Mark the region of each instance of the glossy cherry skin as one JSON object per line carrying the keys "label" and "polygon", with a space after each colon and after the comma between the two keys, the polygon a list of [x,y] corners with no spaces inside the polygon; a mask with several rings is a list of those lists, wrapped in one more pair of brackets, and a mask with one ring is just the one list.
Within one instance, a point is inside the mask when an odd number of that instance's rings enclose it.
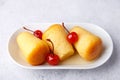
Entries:
{"label": "glossy cherry skin", "polygon": [[71,43],[73,44],[74,43],[78,41],[78,36],[76,32],[72,32],[67,35],[67,40]]}
{"label": "glossy cherry skin", "polygon": [[42,31],[38,30],[35,30],[33,34],[35,35],[33,36],[37,36],[35,37],[42,39]]}
{"label": "glossy cherry skin", "polygon": [[51,53],[50,52],[47,56],[47,62],[51,65],[58,65],[60,61],[59,57],[58,56],[58,55]]}

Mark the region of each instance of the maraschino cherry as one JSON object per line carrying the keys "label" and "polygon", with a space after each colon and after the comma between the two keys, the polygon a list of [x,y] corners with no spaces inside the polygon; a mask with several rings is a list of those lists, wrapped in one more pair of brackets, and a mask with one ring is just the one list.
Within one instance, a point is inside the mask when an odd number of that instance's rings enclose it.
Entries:
{"label": "maraschino cherry", "polygon": [[46,59],[47,61],[50,65],[58,65],[60,61],[59,56],[54,53],[54,47],[53,42],[49,39],[46,40],[49,41],[52,45],[52,51],[50,47],[49,46],[50,52],[50,54],[49,52]]}
{"label": "maraschino cherry", "polygon": [[33,35],[40,39],[42,39],[42,31],[38,30],[33,31],[25,27],[23,27],[24,29],[29,31],[33,32]]}
{"label": "maraschino cherry", "polygon": [[69,32],[68,30],[64,25],[64,23],[62,23],[62,25],[68,33],[67,38],[68,42],[70,42],[72,44],[76,42],[77,42],[78,38],[78,36],[76,32]]}

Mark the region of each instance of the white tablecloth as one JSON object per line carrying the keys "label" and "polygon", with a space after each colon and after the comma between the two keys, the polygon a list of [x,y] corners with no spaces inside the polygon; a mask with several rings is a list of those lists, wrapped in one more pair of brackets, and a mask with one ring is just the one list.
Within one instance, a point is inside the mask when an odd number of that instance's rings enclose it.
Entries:
{"label": "white tablecloth", "polygon": [[[0,0],[0,80],[42,80],[42,76],[45,80],[120,80],[120,0]],[[108,32],[111,36],[113,40],[114,44],[114,49],[113,54],[109,60],[103,65],[97,68],[89,70],[31,70],[22,68],[13,63],[10,59],[8,55],[8,41],[11,34],[20,27],[20,25],[28,23],[40,23],[43,22],[87,22],[96,24],[100,26]]]}

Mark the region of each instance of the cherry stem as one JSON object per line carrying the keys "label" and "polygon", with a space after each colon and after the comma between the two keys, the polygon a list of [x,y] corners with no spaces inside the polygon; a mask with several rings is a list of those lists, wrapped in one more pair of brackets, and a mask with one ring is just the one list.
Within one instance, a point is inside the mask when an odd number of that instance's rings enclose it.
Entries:
{"label": "cherry stem", "polygon": [[70,33],[68,29],[65,27],[64,22],[62,22],[62,25],[67,32]]}
{"label": "cherry stem", "polygon": [[23,27],[23,29],[33,32],[35,32],[25,27]]}
{"label": "cherry stem", "polygon": [[[64,26],[64,22],[62,22],[62,25],[68,33],[70,33],[68,29]],[[75,50],[76,50],[73,44],[72,45]]]}
{"label": "cherry stem", "polygon": [[45,39],[48,41],[52,44],[53,50],[49,49],[51,50],[49,51],[53,53],[54,51],[54,46],[53,42],[49,39]]}

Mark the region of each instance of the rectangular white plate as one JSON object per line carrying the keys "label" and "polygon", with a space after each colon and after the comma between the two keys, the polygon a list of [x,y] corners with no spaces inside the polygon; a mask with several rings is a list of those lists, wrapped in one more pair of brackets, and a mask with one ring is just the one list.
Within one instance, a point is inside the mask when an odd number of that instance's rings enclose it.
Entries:
{"label": "rectangular white plate", "polygon": [[80,26],[93,33],[101,38],[103,42],[104,48],[104,50],[100,58],[97,59],[93,61],[86,61],[81,58],[78,54],[79,53],[77,53],[71,57],[64,61],[59,64],[60,65],[55,66],[51,66],[46,63],[42,65],[37,66],[33,66],[29,64],[24,60],[23,56],[21,56],[21,53],[18,46],[16,41],[16,37],[18,34],[19,33],[25,31],[22,27],[25,26],[30,29],[34,30],[39,29],[43,31],[43,32],[51,25],[55,23],[37,23],[35,24],[27,24],[19,27],[21,27],[21,28],[14,32],[10,37],[8,44],[8,48],[10,57],[14,63],[15,62],[18,65],[24,68],[31,69],[88,69],[95,68],[101,65],[107,61],[110,57],[112,53],[113,49],[113,45],[112,40],[108,33],[100,27],[94,24],[86,23],[65,23],[65,26],[69,29],[70,29],[74,26]]}

